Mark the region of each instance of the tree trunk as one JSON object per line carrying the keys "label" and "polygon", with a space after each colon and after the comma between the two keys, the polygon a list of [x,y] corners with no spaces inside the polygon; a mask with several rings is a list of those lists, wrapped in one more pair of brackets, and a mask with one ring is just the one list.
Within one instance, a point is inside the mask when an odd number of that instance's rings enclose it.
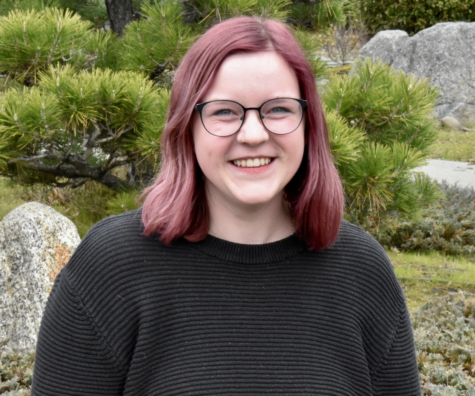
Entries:
{"label": "tree trunk", "polygon": [[94,166],[78,160],[72,159],[69,163],[65,163],[58,165],[53,165],[45,164],[39,161],[35,161],[24,163],[24,165],[31,169],[60,177],[71,179],[84,179],[93,180],[101,183],[115,191],[122,191],[131,186],[131,185],[107,171],[105,171],[99,167]]}
{"label": "tree trunk", "polygon": [[111,27],[112,30],[122,36],[123,31],[125,27],[129,22],[133,21],[133,17],[132,0],[105,0],[106,5]]}

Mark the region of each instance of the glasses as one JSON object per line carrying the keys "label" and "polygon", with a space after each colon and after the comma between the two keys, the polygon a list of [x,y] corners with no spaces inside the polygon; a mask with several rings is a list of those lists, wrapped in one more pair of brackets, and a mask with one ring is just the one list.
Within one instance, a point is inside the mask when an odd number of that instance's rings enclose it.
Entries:
{"label": "glasses", "polygon": [[266,101],[259,108],[246,108],[234,101],[224,100],[218,100],[201,103],[195,105],[195,109],[199,112],[202,123],[204,127],[210,134],[221,137],[230,136],[238,132],[243,125],[247,111],[252,110],[258,111],[260,120],[266,129],[272,133],[281,135],[290,133],[296,130],[300,125],[307,106],[306,100],[290,98],[277,98]]}

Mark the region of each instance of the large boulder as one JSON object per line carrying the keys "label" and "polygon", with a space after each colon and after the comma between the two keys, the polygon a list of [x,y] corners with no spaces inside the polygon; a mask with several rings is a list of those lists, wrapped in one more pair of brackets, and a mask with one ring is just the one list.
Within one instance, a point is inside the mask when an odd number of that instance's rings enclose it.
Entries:
{"label": "large boulder", "polygon": [[379,32],[360,50],[360,58],[368,57],[385,62],[397,69],[423,77],[429,78],[431,82],[441,89],[441,96],[435,112],[440,119],[446,116],[454,117],[464,126],[469,127],[475,125],[475,22],[448,22],[437,24],[410,37],[404,31],[396,30]]}
{"label": "large boulder", "polygon": [[61,269],[68,261],[71,255],[81,241],[74,224],[68,219],[49,207],[39,203],[33,202],[22,205],[6,215],[0,223],[0,344],[4,344],[0,349],[5,353],[30,351],[35,349],[38,330],[46,302],[56,276]]}

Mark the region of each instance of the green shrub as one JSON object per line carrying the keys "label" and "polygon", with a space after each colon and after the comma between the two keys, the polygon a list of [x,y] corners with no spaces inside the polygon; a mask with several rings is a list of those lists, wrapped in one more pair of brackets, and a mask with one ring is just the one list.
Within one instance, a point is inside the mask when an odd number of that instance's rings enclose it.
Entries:
{"label": "green shrub", "polygon": [[475,379],[473,371],[475,364],[475,334],[473,330],[475,326],[475,299],[469,298],[462,293],[452,293],[445,296],[437,298],[419,309],[413,316],[413,322],[414,334],[419,370],[423,392],[424,396],[447,396],[451,395],[458,396],[468,396],[475,395]]}
{"label": "green shrub", "polygon": [[391,29],[400,29],[412,34],[429,27],[439,22],[460,21],[475,21],[475,2],[472,0],[404,0],[361,0],[361,16],[370,33],[375,34],[379,31]]}
{"label": "green shrub", "polygon": [[15,355],[9,355],[1,356],[0,365],[0,394],[3,396],[29,396],[33,372],[34,352],[31,353]]}
{"label": "green shrub", "polygon": [[82,20],[80,16],[68,10],[62,10],[55,8],[45,8],[42,12],[34,9],[24,11],[17,9],[12,11],[5,17],[0,17],[0,72],[26,85],[33,85],[37,83],[39,73],[60,62],[71,65],[78,70],[89,69],[94,66],[103,67],[108,65],[106,58],[110,43],[113,37],[112,33],[98,30],[91,30],[92,23]]}
{"label": "green shrub", "polygon": [[434,109],[438,93],[425,79],[419,79],[413,75],[407,75],[380,62],[366,61],[355,62],[352,72],[347,76],[332,75],[328,84],[323,86],[323,100],[325,104],[328,121],[331,149],[344,186],[347,204],[347,218],[352,222],[365,226],[376,226],[389,213],[397,213],[409,217],[415,215],[419,209],[438,198],[437,189],[425,175],[414,174],[414,168],[420,166],[428,155],[430,145],[435,140],[434,119],[430,112]]}
{"label": "green shrub", "polygon": [[459,188],[442,183],[442,187],[445,197],[437,203],[422,210],[418,219],[411,221],[401,221],[395,218],[387,220],[383,226],[378,229],[367,228],[380,242],[383,246],[396,248],[407,251],[418,251],[427,252],[435,250],[455,255],[462,254],[470,255],[475,254],[475,190],[468,188]]}
{"label": "green shrub", "polygon": [[138,202],[139,195],[140,191],[135,190],[127,192],[123,192],[118,194],[107,202],[107,215],[116,215],[137,209],[140,206]]}

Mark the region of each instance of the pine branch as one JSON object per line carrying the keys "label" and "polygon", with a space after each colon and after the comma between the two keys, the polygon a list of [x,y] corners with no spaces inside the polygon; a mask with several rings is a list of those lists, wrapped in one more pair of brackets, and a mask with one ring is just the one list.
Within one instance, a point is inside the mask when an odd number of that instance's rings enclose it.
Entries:
{"label": "pine branch", "polygon": [[77,188],[86,183],[89,180],[86,178],[74,178],[76,179],[72,179],[64,183],[56,182],[53,183],[54,186],[60,188],[70,187],[73,189]]}
{"label": "pine branch", "polygon": [[25,166],[36,171],[43,172],[59,177],[63,177],[71,180],[80,179],[94,180],[99,182],[116,191],[120,191],[130,186],[128,183],[108,172],[104,172],[102,167],[91,165],[80,159],[79,156],[70,156],[65,162],[58,167],[57,165],[49,165],[37,160],[25,163]]}
{"label": "pine branch", "polygon": [[[94,140],[94,144],[99,144],[111,141],[117,139],[124,134],[129,131],[133,129],[135,127],[132,125],[128,125],[127,127],[122,130],[115,133],[113,133],[113,135],[106,138],[101,139],[97,140]],[[100,125],[110,133],[112,132],[111,129],[107,128],[102,125]]]}

